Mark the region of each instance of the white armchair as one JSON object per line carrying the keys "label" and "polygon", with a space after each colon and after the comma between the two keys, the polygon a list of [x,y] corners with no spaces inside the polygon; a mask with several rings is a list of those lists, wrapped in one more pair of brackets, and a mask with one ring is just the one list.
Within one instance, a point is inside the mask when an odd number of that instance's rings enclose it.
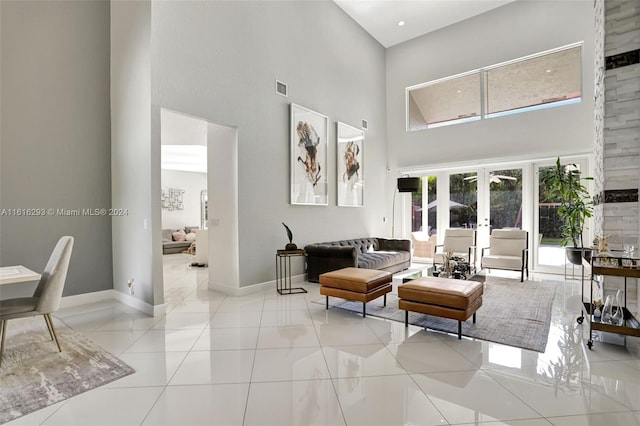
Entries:
{"label": "white armchair", "polygon": [[447,251],[451,251],[454,256],[462,258],[469,262],[470,268],[475,269],[476,255],[476,230],[469,228],[450,228],[445,230],[443,244],[436,246],[436,251],[433,257],[433,266],[440,264],[444,264]]}
{"label": "white armchair", "polygon": [[428,232],[420,231],[410,233],[414,250],[412,255],[416,257],[427,258],[432,258],[435,250],[436,240],[435,235],[429,236]]}
{"label": "white armchair", "polygon": [[526,270],[527,279],[529,275],[528,266],[528,232],[520,229],[495,229],[490,236],[490,247],[482,248],[481,257],[481,268],[494,269],[521,271],[521,282],[524,281],[524,275]]}

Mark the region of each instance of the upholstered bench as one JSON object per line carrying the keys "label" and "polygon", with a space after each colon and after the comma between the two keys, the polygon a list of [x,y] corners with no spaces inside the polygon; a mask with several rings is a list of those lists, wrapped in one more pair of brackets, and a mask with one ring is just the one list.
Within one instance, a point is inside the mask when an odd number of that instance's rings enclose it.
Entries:
{"label": "upholstered bench", "polygon": [[482,305],[483,284],[478,282],[454,279],[431,277],[423,277],[398,286],[399,308],[405,310],[405,326],[408,326],[408,319],[409,311],[432,315],[451,319],[458,320],[458,339],[461,339],[462,323],[472,316],[474,324],[476,320],[476,312]]}
{"label": "upholstered bench", "polygon": [[319,293],[326,296],[326,309],[329,309],[329,296],[342,298],[349,300],[354,300],[363,302],[363,317],[366,317],[366,303],[379,297],[384,295],[384,306],[386,306],[386,294],[392,290],[392,275],[390,272],[351,267],[320,274],[319,279],[321,285]]}

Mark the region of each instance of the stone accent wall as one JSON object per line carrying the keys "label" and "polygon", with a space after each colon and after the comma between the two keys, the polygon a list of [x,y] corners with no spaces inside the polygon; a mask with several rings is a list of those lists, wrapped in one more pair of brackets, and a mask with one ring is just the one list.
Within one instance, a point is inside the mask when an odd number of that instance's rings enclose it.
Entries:
{"label": "stone accent wall", "polygon": [[[640,211],[638,199],[640,185],[640,0],[594,0],[596,15],[596,49],[599,49],[602,23],[600,17],[604,7],[604,55],[596,50],[596,73],[594,154],[595,160],[595,196],[596,234],[611,234],[609,241],[612,249],[621,249],[623,244],[633,244],[640,247]],[[629,279],[627,289],[627,306],[634,314],[638,315],[638,280]],[[614,294],[617,289],[624,289],[623,279],[614,277],[605,277],[606,294]],[[604,118],[600,109],[599,76],[604,68]],[[602,140],[599,134],[602,125]]]}
{"label": "stone accent wall", "polygon": [[[640,243],[640,213],[638,199],[638,190],[640,186],[640,67],[637,52],[640,47],[640,0],[604,0],[605,27],[604,50],[606,72],[604,74],[605,103],[603,160],[604,180],[604,193],[600,193],[603,206],[603,233],[612,235],[610,242],[617,245]],[[595,1],[596,9],[601,1]]]}
{"label": "stone accent wall", "polygon": [[604,122],[604,82],[605,60],[604,44],[605,42],[605,17],[604,0],[594,0],[595,16],[594,25],[595,29],[594,82],[594,161],[595,161],[593,173],[594,181],[593,190],[596,195],[594,198],[594,226],[593,235],[604,235],[604,209],[602,196],[604,189],[604,136],[603,132]]}

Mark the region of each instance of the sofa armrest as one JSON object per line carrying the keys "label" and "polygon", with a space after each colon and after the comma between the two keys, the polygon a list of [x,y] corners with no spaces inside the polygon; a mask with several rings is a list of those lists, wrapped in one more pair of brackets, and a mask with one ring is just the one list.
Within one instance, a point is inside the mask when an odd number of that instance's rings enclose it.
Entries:
{"label": "sofa armrest", "polygon": [[382,251],[404,251],[411,252],[411,241],[403,239],[390,239],[378,238],[378,243],[379,247],[378,249]]}
{"label": "sofa armrest", "polygon": [[319,275],[323,273],[348,267],[357,267],[357,259],[358,253],[356,247],[346,246],[342,246],[326,244],[310,244],[305,247],[305,251],[307,256],[307,279],[311,282],[319,282]]}

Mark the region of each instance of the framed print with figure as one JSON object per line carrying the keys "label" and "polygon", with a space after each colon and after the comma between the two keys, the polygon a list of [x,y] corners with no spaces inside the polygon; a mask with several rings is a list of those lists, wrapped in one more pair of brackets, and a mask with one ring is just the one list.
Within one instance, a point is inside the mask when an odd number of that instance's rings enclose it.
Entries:
{"label": "framed print with figure", "polygon": [[364,131],[340,122],[337,122],[337,177],[338,195],[337,200],[338,206],[353,206],[360,207],[364,205],[363,149],[364,139]]}
{"label": "framed print with figure", "polygon": [[291,103],[291,189],[291,204],[306,205],[328,205],[327,156],[328,132],[328,117],[298,105]]}

